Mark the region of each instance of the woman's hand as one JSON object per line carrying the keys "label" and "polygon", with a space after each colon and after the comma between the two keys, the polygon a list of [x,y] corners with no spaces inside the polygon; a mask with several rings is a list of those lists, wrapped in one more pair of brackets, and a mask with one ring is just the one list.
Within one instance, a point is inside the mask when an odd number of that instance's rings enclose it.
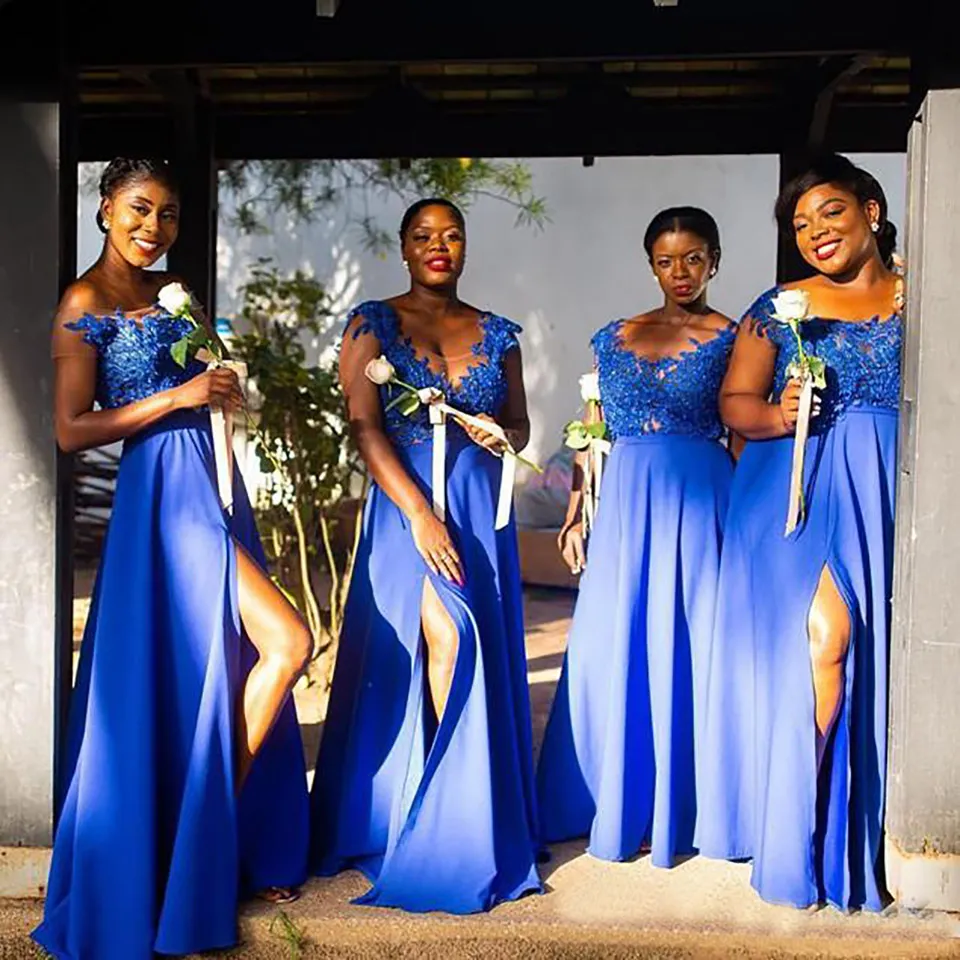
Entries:
{"label": "woman's hand", "polygon": [[[505,448],[504,442],[495,436],[471,424],[460,421],[461,425],[471,440],[480,446],[494,453],[502,453]],[[488,415],[484,414],[476,414],[475,418],[496,425],[496,421]]]}
{"label": "woman's hand", "polygon": [[234,412],[244,408],[245,401],[237,374],[228,368],[220,367],[203,372],[175,389],[176,404],[182,408],[193,408],[208,406]]}
{"label": "woman's hand", "polygon": [[586,555],[582,521],[578,521],[571,523],[565,524],[558,536],[558,547],[564,560],[573,575],[579,575],[586,567]]}
{"label": "woman's hand", "polygon": [[415,546],[431,570],[436,574],[441,575],[460,586],[464,583],[461,561],[446,526],[432,512],[429,508],[425,507],[411,518],[411,528]]}
{"label": "woman's hand", "polygon": [[[802,387],[802,382],[795,378],[790,380],[782,392],[779,402],[780,412],[784,427],[788,434],[794,434],[799,416],[800,398]],[[816,417],[820,411],[821,401],[818,395],[814,393],[811,405],[811,417]]]}

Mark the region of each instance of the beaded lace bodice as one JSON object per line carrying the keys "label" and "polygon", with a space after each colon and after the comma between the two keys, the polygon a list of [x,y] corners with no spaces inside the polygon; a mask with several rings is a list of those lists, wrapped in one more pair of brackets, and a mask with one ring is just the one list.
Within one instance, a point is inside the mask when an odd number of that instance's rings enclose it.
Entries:
{"label": "beaded lace bodice", "polygon": [[617,320],[600,329],[591,340],[596,360],[604,417],[613,438],[654,434],[669,434],[718,439],[725,433],[718,412],[718,394],[726,370],[736,331],[734,323],[702,342],[691,337],[688,347],[679,354],[652,359],[637,354],[623,343],[624,320]]}
{"label": "beaded lace bodice", "polygon": [[[354,338],[364,334],[373,334],[379,342],[381,352],[394,367],[398,378],[419,389],[430,387],[440,390],[451,405],[467,413],[496,416],[506,399],[507,384],[502,361],[506,354],[519,346],[517,336],[522,328],[509,320],[491,313],[482,313],[480,321],[481,336],[472,349],[474,360],[455,384],[443,373],[433,369],[430,357],[420,356],[409,338],[403,335],[396,310],[388,303],[381,301],[367,301],[354,308],[348,316],[348,324],[359,318],[349,330]],[[384,428],[395,444],[401,446],[430,442],[432,435],[428,412],[422,406],[412,417],[405,416],[395,407],[384,413]],[[392,396],[389,385],[380,388],[384,409]]]}
{"label": "beaded lace bodice", "polygon": [[205,370],[205,366],[193,360],[183,369],[172,359],[170,347],[190,330],[189,321],[171,315],[159,307],[155,312],[133,318],[118,310],[115,314],[99,316],[86,314],[65,326],[82,334],[84,341],[96,349],[98,356],[95,400],[104,408],[116,408],[148,397],[163,390],[178,386]]}
{"label": "beaded lace bodice", "polygon": [[[903,328],[899,313],[886,318],[876,317],[869,320],[854,322],[814,317],[801,321],[800,332],[805,351],[825,360],[827,389],[821,391],[821,414],[813,421],[812,430],[819,430],[837,420],[848,408],[860,406],[885,408],[896,411],[899,407],[900,391],[900,368]],[[778,399],[788,380],[787,369],[797,356],[796,340],[788,327],[773,316],[773,299],[781,291],[778,286],[761,295],[745,314],[744,321],[755,334],[768,340],[777,350],[773,390],[774,400]]]}

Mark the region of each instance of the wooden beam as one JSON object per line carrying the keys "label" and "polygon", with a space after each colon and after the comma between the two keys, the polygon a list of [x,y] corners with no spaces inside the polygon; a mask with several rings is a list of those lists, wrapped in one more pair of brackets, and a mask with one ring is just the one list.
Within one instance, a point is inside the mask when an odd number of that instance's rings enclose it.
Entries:
{"label": "wooden beam", "polygon": [[816,91],[807,136],[807,146],[812,151],[822,149],[825,142],[830,115],[836,93],[840,85],[847,79],[864,70],[872,59],[865,55],[828,58],[818,71]]}
{"label": "wooden beam", "polygon": [[[574,5],[568,13],[558,9],[545,30],[541,7],[522,2],[462,5],[444,11],[443,30],[436,29],[435,10],[428,4],[398,3],[393,0],[354,0],[341,6],[336,17],[317,17],[313,4],[275,0],[266,13],[259,5],[248,17],[245,4],[229,4],[213,0],[200,6],[183,0],[168,0],[164,13],[173,23],[182,15],[191,27],[178,36],[178,44],[155,44],[143,49],[101,42],[105,32],[129,14],[121,0],[101,0],[93,11],[76,4],[70,25],[73,48],[81,68],[144,64],[151,66],[188,66],[254,64],[364,63],[555,60],[588,59],[687,58],[858,54],[868,49],[909,53],[914,26],[910,16],[885,16],[884,9],[897,10],[897,3],[851,0],[831,11],[830,30],[793,0],[765,5],[686,3],[671,11],[657,10],[653,5],[597,0],[586,17]],[[664,30],[664,15],[674,22],[675,29]],[[509,18],[508,30],[498,12]]]}
{"label": "wooden beam", "polygon": [[[286,159],[460,156],[600,156],[780,153],[789,136],[783,104],[777,100],[766,103],[700,104],[627,102],[621,109],[599,109],[589,124],[576,104],[540,103],[503,111],[452,110],[440,103],[421,115],[391,110],[388,105],[362,111],[352,108],[333,113],[304,110],[283,113],[217,110],[215,152],[218,159]],[[171,118],[162,113],[140,114],[106,111],[86,118],[81,129],[83,159],[102,159],[120,150],[138,153],[161,152],[176,134]],[[909,120],[906,106],[847,106],[838,102],[831,116],[828,139],[831,148],[853,152],[904,151]]]}

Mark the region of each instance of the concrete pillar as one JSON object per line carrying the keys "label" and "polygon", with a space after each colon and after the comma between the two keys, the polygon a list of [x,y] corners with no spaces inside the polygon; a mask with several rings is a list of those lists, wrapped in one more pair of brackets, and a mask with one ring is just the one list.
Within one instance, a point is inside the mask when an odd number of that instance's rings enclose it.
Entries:
{"label": "concrete pillar", "polygon": [[960,289],[956,280],[960,243],[960,88],[930,90],[910,133],[908,159],[907,301],[891,665],[890,741],[886,827],[887,885],[903,907],[960,910],[960,552],[960,494],[955,486],[960,473]]}
{"label": "concrete pillar", "polygon": [[179,121],[177,165],[181,180],[182,208],[179,237],[168,256],[169,269],[182,276],[204,305],[208,316],[215,319],[217,221],[218,215],[217,171],[214,150],[214,118],[211,104],[198,99]]}
{"label": "concrete pillar", "polygon": [[[64,232],[75,233],[76,193],[62,203],[61,178],[75,183],[75,170],[61,171],[61,115],[57,103],[0,103],[0,305],[0,652],[0,846],[49,847],[53,833],[55,748],[62,721],[63,693],[70,689],[69,648],[59,638],[69,637],[64,591],[70,589],[57,565],[57,539],[69,532],[58,511],[58,492],[67,490],[67,477],[59,472],[52,422],[52,365],[50,359],[50,328],[64,273],[73,269],[64,262],[73,245],[60,243]],[[0,870],[0,889],[9,887],[9,874]]]}

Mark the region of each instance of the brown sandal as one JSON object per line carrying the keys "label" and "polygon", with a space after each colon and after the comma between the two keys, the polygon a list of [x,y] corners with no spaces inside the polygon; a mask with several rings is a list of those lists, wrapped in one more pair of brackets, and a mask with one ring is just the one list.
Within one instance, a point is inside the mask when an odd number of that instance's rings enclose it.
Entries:
{"label": "brown sandal", "polygon": [[301,897],[300,889],[293,888],[270,886],[256,893],[256,898],[268,903],[279,905],[288,904],[296,901]]}

